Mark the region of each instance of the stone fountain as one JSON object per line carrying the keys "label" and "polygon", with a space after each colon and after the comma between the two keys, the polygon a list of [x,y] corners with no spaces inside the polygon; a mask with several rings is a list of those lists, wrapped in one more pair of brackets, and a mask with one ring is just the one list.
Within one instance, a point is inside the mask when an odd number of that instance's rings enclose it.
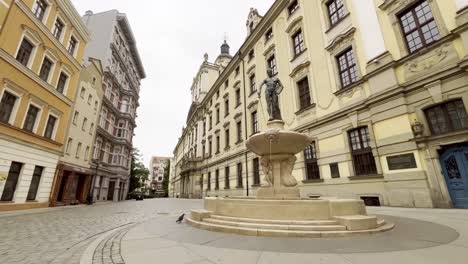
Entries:
{"label": "stone fountain", "polygon": [[307,135],[291,131],[286,131],[281,116],[278,97],[283,88],[278,78],[273,78],[270,70],[268,76],[260,88],[259,95],[262,87],[266,85],[265,95],[270,119],[267,124],[267,130],[252,136],[246,143],[247,148],[260,157],[260,163],[265,176],[264,185],[258,189],[256,197],[208,197],[204,199],[204,210],[193,210],[186,222],[195,227],[212,231],[260,236],[299,237],[337,237],[361,234],[371,234],[390,230],[395,226],[376,217],[367,215],[363,200],[353,199],[321,198],[313,199],[301,197],[297,181],[292,174],[297,154],[303,151],[312,141]]}

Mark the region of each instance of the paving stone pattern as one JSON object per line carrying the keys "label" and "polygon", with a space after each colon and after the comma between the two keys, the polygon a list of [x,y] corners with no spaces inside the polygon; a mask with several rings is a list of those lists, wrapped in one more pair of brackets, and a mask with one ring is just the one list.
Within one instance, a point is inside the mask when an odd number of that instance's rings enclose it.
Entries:
{"label": "paving stone pattern", "polygon": [[[0,213],[0,263],[27,263],[36,264],[47,263],[58,264],[79,263],[81,255],[89,244],[104,233],[131,224],[154,218],[165,217],[169,214],[177,214],[185,211],[193,207],[198,209],[201,205],[200,201],[168,200],[162,200],[128,201],[117,203],[96,204],[92,206],[67,207],[56,209],[28,210],[28,212]],[[101,253],[114,252],[120,250],[118,244],[128,229],[124,228],[117,232],[111,232],[111,237],[104,239]],[[124,263],[119,254],[107,254],[105,259],[101,258],[101,262],[95,263]]]}

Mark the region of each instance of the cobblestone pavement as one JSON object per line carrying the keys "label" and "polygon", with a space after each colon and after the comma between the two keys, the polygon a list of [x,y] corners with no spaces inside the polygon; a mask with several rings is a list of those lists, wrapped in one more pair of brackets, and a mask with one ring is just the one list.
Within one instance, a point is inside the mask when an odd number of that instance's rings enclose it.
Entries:
{"label": "cobblestone pavement", "polygon": [[96,204],[92,206],[66,207],[55,209],[49,209],[29,210],[24,212],[0,213],[0,263],[29,263],[33,264],[49,263],[58,264],[79,263],[80,258],[87,246],[99,236],[106,232],[119,228],[123,228],[116,233],[112,232],[109,239],[105,239],[98,247],[93,262],[98,263],[123,263],[119,254],[114,254],[115,258],[109,261],[104,253],[118,253],[120,241],[130,226],[139,222],[158,217],[167,217],[167,214],[177,214],[193,208],[201,207],[201,200],[185,200],[155,199],[142,201],[128,201],[117,203]]}

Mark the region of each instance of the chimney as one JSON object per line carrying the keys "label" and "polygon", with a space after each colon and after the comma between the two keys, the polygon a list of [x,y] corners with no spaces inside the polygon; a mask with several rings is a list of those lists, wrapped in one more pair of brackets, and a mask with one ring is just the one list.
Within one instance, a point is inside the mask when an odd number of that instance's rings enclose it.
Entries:
{"label": "chimney", "polygon": [[85,12],[85,16],[92,16],[93,14],[94,13],[90,10],[89,10]]}

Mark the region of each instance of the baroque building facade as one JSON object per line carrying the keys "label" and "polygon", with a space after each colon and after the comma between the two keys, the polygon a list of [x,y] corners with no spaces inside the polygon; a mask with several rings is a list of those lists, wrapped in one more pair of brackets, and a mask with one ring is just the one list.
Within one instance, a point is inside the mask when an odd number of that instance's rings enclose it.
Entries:
{"label": "baroque building facade", "polygon": [[86,45],[89,40],[89,33],[69,0],[2,0],[0,4],[0,196],[1,194],[0,211],[42,207],[48,206],[57,164],[62,154],[76,93],[76,89],[81,69],[81,63]]}
{"label": "baroque building facade", "polygon": [[229,56],[227,46],[223,45],[220,57],[212,64],[206,56],[192,85],[192,103],[185,127],[174,151],[175,166],[170,185],[173,197],[196,198],[211,196],[254,196],[264,176],[260,169],[258,157],[246,149],[245,142],[249,136],[266,128],[267,115],[264,97],[259,98],[257,93],[269,67],[285,86],[280,98],[281,109],[287,129],[308,134],[313,140],[304,153],[298,155],[293,174],[299,182],[302,197],[318,197],[362,198],[368,205],[378,205],[412,207],[468,207],[468,56],[468,0],[328,0],[319,1],[297,0],[277,0],[262,18],[255,9],[251,10],[246,24],[248,37],[234,56]]}
{"label": "baroque building facade", "polygon": [[97,173],[94,183],[93,195],[96,201],[109,200],[116,201],[125,200],[129,187],[130,163],[134,130],[136,126],[135,120],[138,103],[141,80],[146,77],[144,69],[136,46],[136,42],[126,15],[115,10],[94,14],[89,10],[82,19],[92,33],[92,38],[85,52],[85,56],[98,59],[102,62],[103,72],[102,88],[104,93],[100,116],[97,126],[97,134],[93,150],[93,169]]}

